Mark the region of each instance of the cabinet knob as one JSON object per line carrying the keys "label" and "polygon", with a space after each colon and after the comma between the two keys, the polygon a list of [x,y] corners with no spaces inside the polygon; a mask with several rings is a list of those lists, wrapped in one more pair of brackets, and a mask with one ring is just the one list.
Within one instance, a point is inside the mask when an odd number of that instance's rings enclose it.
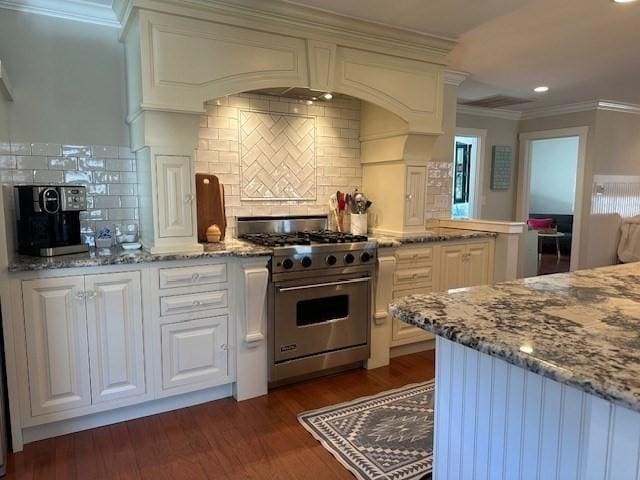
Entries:
{"label": "cabinet knob", "polygon": [[85,298],[85,292],[81,291],[79,291],[75,293],[75,298],[78,300],[84,300]]}
{"label": "cabinet knob", "polygon": [[197,282],[200,278],[200,274],[196,273],[194,273],[191,278],[192,280],[192,282]]}
{"label": "cabinet knob", "polygon": [[185,197],[185,203],[192,203],[195,199],[195,195],[193,194],[186,194]]}
{"label": "cabinet knob", "polygon": [[229,345],[225,343],[220,345],[220,349],[224,351],[228,351],[229,349]]}
{"label": "cabinet knob", "polygon": [[406,200],[409,201],[413,199],[413,195],[411,194],[407,194],[406,196]]}
{"label": "cabinet knob", "polygon": [[94,299],[97,295],[98,294],[94,291],[89,291],[84,293],[87,299]]}
{"label": "cabinet knob", "polygon": [[192,303],[192,304],[194,307],[198,307],[201,306],[201,302],[198,300],[194,300]]}

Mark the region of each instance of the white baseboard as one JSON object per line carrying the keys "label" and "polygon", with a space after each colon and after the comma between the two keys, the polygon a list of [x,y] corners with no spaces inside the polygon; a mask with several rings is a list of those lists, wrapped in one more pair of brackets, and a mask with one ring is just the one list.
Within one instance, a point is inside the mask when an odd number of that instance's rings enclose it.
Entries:
{"label": "white baseboard", "polygon": [[44,439],[81,431],[165,412],[200,404],[232,396],[232,384],[228,384],[182,395],[154,400],[144,403],[70,419],[57,422],[30,427],[23,429],[24,444]]}

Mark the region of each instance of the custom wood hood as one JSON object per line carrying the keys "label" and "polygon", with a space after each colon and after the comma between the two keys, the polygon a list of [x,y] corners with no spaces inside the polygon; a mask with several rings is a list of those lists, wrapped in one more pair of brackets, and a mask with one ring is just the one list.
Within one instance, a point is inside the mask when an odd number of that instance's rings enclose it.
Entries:
{"label": "custom wood hood", "polygon": [[[204,103],[231,94],[271,87],[303,87],[353,96],[379,108],[382,118],[362,118],[364,132],[368,121],[385,123],[384,135],[389,136],[388,125],[400,123],[402,135],[410,137],[397,160],[411,164],[416,154],[424,163],[429,159],[434,138],[442,131],[444,75],[447,55],[456,43],[448,39],[399,30],[280,2],[259,0],[206,1],[115,0],[114,9],[123,26],[122,40],[125,44],[128,93],[128,114],[133,148],[136,152],[140,170],[149,172],[149,183],[141,185],[142,241],[153,251],[184,249],[186,242],[197,248],[194,220],[181,205],[190,201],[195,186],[184,182],[184,176],[191,176],[198,124],[197,115],[204,113]],[[175,208],[181,213],[174,215],[160,214],[159,208]],[[162,172],[156,160],[162,158],[173,166]],[[167,156],[182,158],[168,162]]]}

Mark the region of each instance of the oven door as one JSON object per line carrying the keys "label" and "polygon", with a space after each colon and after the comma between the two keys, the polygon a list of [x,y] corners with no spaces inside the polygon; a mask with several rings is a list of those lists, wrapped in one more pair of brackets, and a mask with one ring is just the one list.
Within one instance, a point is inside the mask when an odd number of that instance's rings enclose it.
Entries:
{"label": "oven door", "polygon": [[273,325],[274,359],[276,363],[293,359],[355,346],[367,344],[369,327],[371,278],[368,276],[320,281],[302,284],[274,284],[275,291],[274,314]]}

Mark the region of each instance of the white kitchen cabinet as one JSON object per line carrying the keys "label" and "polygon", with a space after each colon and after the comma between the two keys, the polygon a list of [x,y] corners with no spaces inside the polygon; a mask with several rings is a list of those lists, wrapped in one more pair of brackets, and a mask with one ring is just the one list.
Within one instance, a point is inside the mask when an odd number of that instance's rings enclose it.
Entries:
{"label": "white kitchen cabinet", "polygon": [[426,191],[426,167],[422,166],[408,166],[406,173],[406,199],[404,224],[408,227],[424,226],[425,202],[424,192]]}
{"label": "white kitchen cabinet", "polygon": [[31,410],[31,415],[36,416],[85,406],[91,404],[89,364],[87,336],[87,323],[84,296],[84,277],[63,277],[57,278],[27,281],[23,282],[23,302],[25,321],[26,344]]}
{"label": "white kitchen cabinet", "polygon": [[445,291],[451,289],[488,284],[492,281],[491,246],[490,242],[478,242],[476,243],[446,245],[441,247],[441,257],[439,289]]}
{"label": "white kitchen cabinet", "polygon": [[193,216],[192,205],[195,199],[192,184],[191,158],[184,156],[156,156],[156,165],[158,216],[158,233],[160,238],[183,237],[191,237],[193,233]]}
{"label": "white kitchen cabinet", "polygon": [[[392,326],[392,346],[396,346],[411,343],[433,339],[434,336],[420,328],[409,324],[394,318]],[[423,287],[421,288],[417,288],[402,290],[395,290],[393,296],[394,299],[413,294],[425,294],[432,291],[432,287]]]}
{"label": "white kitchen cabinet", "polygon": [[139,272],[120,273],[40,279],[22,282],[31,412],[32,416],[48,414],[143,394],[146,390],[142,324],[141,285]]}
{"label": "white kitchen cabinet", "polygon": [[181,392],[200,389],[228,383],[232,381],[229,371],[228,322],[228,315],[218,316],[165,325],[161,326],[162,387],[164,391],[179,388]]}
{"label": "white kitchen cabinet", "polygon": [[140,272],[125,272],[121,273],[90,275],[85,277],[85,289],[88,331],[92,402],[97,403],[139,395],[145,393],[145,380]]}

